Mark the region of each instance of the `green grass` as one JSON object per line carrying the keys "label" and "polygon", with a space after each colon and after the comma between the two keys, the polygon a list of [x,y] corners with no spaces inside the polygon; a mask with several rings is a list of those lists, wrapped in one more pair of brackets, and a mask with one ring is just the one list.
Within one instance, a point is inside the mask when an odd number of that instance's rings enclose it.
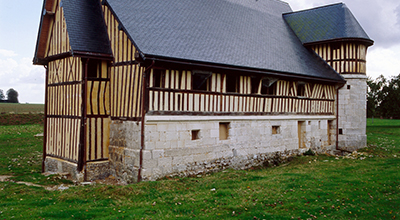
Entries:
{"label": "green grass", "polygon": [[28,104],[4,103],[0,103],[0,113],[3,114],[13,113],[17,114],[26,113],[43,113],[44,111],[44,104]]}
{"label": "green grass", "polygon": [[[243,171],[229,170],[197,178],[166,178],[156,182],[145,182],[124,186],[112,186],[99,184],[87,186],[73,186],[63,191],[47,191],[42,188],[20,185],[10,182],[0,183],[0,219],[145,219],[315,219],[400,219],[400,128],[400,121],[375,119],[373,125],[369,119],[367,131],[369,147],[361,151],[369,154],[356,159],[338,158],[324,155],[296,157],[288,164],[276,167]],[[47,178],[40,175],[40,153],[42,146],[42,138],[32,137],[36,133],[42,132],[39,125],[27,125],[25,126],[0,126],[0,150],[1,155],[0,166],[0,174],[15,175],[17,179],[47,185],[60,184],[63,182],[54,178]],[[14,162],[14,158],[22,158]]]}

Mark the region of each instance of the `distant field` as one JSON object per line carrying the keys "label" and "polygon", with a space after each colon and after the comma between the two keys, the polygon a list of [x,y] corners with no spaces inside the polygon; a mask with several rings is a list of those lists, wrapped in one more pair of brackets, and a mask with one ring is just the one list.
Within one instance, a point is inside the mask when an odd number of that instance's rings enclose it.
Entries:
{"label": "distant field", "polygon": [[44,111],[44,104],[23,104],[5,103],[0,103],[0,114],[4,114],[13,113],[17,114],[30,113],[43,113]]}

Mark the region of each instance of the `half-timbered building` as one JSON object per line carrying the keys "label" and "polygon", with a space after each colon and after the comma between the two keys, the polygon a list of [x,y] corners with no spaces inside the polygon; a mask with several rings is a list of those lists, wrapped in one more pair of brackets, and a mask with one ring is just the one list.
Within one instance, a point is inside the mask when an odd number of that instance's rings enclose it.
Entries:
{"label": "half-timbered building", "polygon": [[366,51],[373,43],[346,6],[341,3],[293,13],[288,3],[277,0],[206,0],[202,1],[130,0],[44,0],[35,54],[33,63],[46,67],[45,128],[43,152],[43,170],[57,172],[70,172],[74,179],[91,180],[112,175],[127,183],[143,180],[153,180],[167,175],[194,174],[227,168],[245,168],[262,163],[277,155],[286,156],[297,154],[309,149],[324,151],[331,149],[353,150],[366,146],[365,118],[366,66]]}

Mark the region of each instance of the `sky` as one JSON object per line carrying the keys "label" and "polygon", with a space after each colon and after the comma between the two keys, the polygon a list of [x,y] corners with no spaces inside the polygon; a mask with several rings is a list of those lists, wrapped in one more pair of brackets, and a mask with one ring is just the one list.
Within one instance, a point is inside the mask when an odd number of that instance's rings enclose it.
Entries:
{"label": "sky", "polygon": [[[44,103],[45,77],[45,70],[43,66],[36,66],[32,65],[41,13],[43,0],[0,0],[0,88],[5,94],[8,89],[12,88],[18,91],[20,103]],[[381,74],[388,78],[400,74],[400,0],[342,0],[350,9],[369,36],[376,43],[368,49],[367,60],[367,75],[373,79],[377,78]],[[292,7],[293,11],[303,10],[315,7],[336,3],[339,3],[333,0],[284,0]]]}

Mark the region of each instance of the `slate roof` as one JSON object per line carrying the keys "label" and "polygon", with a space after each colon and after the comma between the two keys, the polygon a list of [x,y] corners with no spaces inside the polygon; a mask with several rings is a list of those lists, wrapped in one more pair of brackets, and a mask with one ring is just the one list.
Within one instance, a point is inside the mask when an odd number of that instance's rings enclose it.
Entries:
{"label": "slate roof", "polygon": [[369,37],[346,5],[342,3],[335,4],[303,11],[284,14],[284,18],[299,38],[303,44],[334,40],[337,39],[357,39],[364,40],[372,46],[373,42]]}
{"label": "slate roof", "polygon": [[288,4],[278,0],[206,0],[198,1],[176,0],[105,0],[122,25],[123,29],[134,43],[139,51],[148,57],[160,57],[241,67],[259,69],[275,72],[282,72],[300,76],[315,77],[343,82],[343,78],[323,61],[312,52],[305,48],[282,17],[282,13],[287,13],[292,11]]}
{"label": "slate roof", "polygon": [[110,43],[106,27],[101,8],[100,1],[96,0],[62,0],[61,2],[64,12],[70,44],[73,51],[107,54],[112,54]]}

